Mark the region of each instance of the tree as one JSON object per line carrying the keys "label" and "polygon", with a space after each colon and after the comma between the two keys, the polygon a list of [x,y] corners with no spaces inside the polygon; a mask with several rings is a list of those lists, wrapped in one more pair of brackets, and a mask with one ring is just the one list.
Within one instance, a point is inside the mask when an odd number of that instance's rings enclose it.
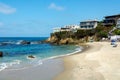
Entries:
{"label": "tree", "polygon": [[108,35],[107,37],[108,33],[104,31],[101,31],[97,33],[97,37],[104,38],[102,37],[107,38],[108,37]]}

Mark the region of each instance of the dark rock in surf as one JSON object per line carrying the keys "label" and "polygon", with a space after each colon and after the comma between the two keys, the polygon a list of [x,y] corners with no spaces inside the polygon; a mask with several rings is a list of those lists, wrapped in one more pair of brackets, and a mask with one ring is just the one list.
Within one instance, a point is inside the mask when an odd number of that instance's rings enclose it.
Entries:
{"label": "dark rock in surf", "polygon": [[0,51],[0,57],[3,57],[3,53],[4,52]]}
{"label": "dark rock in surf", "polygon": [[2,43],[0,43],[1,46],[5,46],[9,44],[4,42]]}
{"label": "dark rock in surf", "polygon": [[32,59],[36,57],[35,56],[31,55],[30,55],[27,57]]}
{"label": "dark rock in surf", "polygon": [[22,41],[19,43],[23,45],[30,44],[32,43],[28,41],[27,41]]}

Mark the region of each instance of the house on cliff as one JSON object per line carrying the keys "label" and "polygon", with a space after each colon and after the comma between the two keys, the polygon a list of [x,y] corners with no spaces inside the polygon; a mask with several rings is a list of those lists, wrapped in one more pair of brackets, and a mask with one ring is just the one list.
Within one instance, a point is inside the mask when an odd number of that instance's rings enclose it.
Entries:
{"label": "house on cliff", "polygon": [[109,27],[110,26],[114,26],[112,25],[116,26],[117,22],[117,21],[120,17],[120,14],[117,15],[105,16],[105,19],[103,21],[103,26]]}
{"label": "house on cliff", "polygon": [[116,27],[120,29],[120,17],[117,21]]}
{"label": "house on cliff", "polygon": [[86,20],[88,21],[84,21],[80,22],[80,29],[93,29],[97,27],[98,23],[98,21],[96,20]]}
{"label": "house on cliff", "polygon": [[53,33],[58,32],[69,31],[73,31],[74,32],[81,27],[77,25],[66,25],[66,26],[59,28],[55,28],[53,29]]}

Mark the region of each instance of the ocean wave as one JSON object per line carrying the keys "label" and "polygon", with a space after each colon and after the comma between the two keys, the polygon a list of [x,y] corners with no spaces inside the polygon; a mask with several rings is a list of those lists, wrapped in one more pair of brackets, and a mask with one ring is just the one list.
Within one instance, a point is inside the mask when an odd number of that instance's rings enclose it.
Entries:
{"label": "ocean wave", "polygon": [[41,59],[36,57],[37,56],[32,56],[35,58],[29,58],[28,56],[26,57],[29,61],[30,60],[29,64],[40,65],[42,64],[42,60]]}
{"label": "ocean wave", "polygon": [[9,45],[21,45],[24,41],[25,43],[26,45],[27,43],[28,42],[30,43],[28,44],[41,44],[43,42],[39,41],[29,41],[21,40],[17,40],[19,41],[10,41],[0,42],[1,47],[2,46]]}
{"label": "ocean wave", "polygon": [[49,57],[41,60],[44,61],[57,58],[68,56],[75,54],[82,51],[84,48],[79,46],[80,47],[76,48],[74,52],[66,54],[55,56]]}
{"label": "ocean wave", "polygon": [[43,64],[41,59],[35,59],[31,61],[30,60],[30,64],[32,64],[34,66],[38,66]]}
{"label": "ocean wave", "polygon": [[0,66],[0,71],[1,71],[7,68],[8,67],[6,63],[1,63]]}
{"label": "ocean wave", "polygon": [[22,62],[19,60],[15,60],[12,62],[7,63],[9,62],[4,63],[6,62],[0,64],[0,71],[1,71],[14,65],[20,64]]}
{"label": "ocean wave", "polygon": [[7,42],[0,42],[0,45],[3,46],[8,45],[12,45],[16,43],[17,42],[9,41]]}

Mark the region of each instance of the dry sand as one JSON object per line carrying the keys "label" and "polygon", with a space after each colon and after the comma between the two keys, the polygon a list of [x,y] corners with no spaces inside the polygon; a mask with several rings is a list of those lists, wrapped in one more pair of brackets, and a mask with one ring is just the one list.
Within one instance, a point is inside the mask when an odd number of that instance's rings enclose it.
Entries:
{"label": "dry sand", "polygon": [[93,43],[87,43],[87,46],[88,44],[90,48],[87,50],[79,54],[74,55],[70,56],[64,57],[64,62],[65,70],[59,75],[54,79],[57,80],[120,80],[120,44],[119,42],[117,47],[112,47],[110,44],[110,42],[95,42]]}

